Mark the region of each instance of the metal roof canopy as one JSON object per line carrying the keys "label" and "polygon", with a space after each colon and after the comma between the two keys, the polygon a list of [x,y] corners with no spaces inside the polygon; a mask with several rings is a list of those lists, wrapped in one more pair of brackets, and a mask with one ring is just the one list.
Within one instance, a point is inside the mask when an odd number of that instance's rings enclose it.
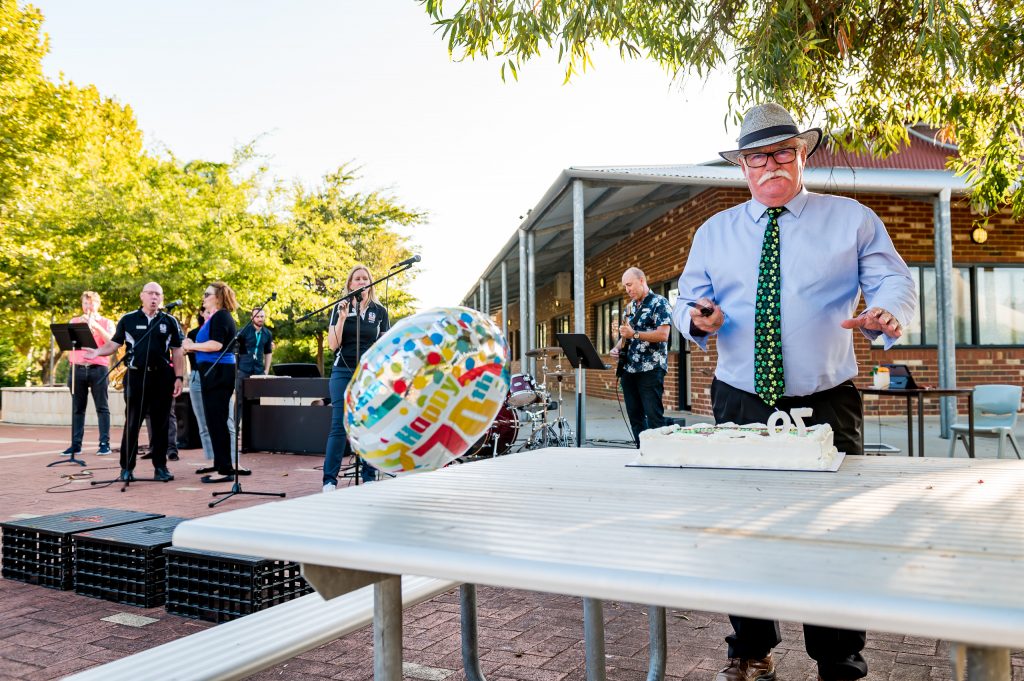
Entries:
{"label": "metal roof canopy", "polygon": [[[464,304],[493,313],[499,310],[506,321],[510,304],[520,302],[520,328],[528,332],[521,335],[520,351],[521,367],[527,367],[526,351],[534,347],[535,293],[562,271],[574,272],[576,331],[584,327],[586,312],[583,300],[583,273],[574,268],[575,244],[582,244],[582,263],[707,189],[725,187],[746,189],[747,185],[739,167],[713,164],[616,167],[574,167],[563,170],[512,236],[483,270],[477,284],[463,297]],[[829,168],[805,167],[803,181],[808,190],[827,192],[872,192],[916,197],[935,205],[935,238],[939,335],[940,387],[955,387],[955,366],[951,291],[952,271],[950,203],[952,194],[963,195],[970,191],[964,179],[944,170],[873,168]],[[945,437],[954,418],[955,402],[943,398],[942,430]],[[574,194],[582,199],[582,212],[574,215]],[[528,294],[524,300],[519,293],[525,288]],[[497,301],[490,291],[500,291]]]}

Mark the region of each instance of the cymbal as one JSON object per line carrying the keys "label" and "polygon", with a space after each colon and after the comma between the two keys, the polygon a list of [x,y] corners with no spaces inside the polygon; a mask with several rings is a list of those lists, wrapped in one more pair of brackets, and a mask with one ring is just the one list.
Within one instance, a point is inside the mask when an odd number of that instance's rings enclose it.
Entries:
{"label": "cymbal", "polygon": [[525,352],[526,356],[533,358],[542,357],[557,357],[562,355],[562,349],[559,347],[546,347],[542,348],[538,348]]}
{"label": "cymbal", "polygon": [[545,373],[545,378],[550,377],[554,377],[558,378],[565,377],[574,377],[576,372],[570,371],[551,371]]}

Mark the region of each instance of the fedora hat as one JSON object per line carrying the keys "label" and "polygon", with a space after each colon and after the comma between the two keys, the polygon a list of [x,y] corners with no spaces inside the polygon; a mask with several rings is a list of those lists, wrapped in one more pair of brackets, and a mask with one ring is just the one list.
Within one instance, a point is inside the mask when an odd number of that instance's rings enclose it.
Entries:
{"label": "fedora hat", "polygon": [[798,137],[805,140],[808,150],[807,157],[811,156],[820,144],[822,137],[821,128],[813,128],[801,132],[789,112],[783,107],[774,103],[766,103],[751,108],[745,113],[737,142],[740,146],[734,150],[719,152],[721,157],[731,163],[739,165],[739,157],[743,151],[767,146],[790,139]]}

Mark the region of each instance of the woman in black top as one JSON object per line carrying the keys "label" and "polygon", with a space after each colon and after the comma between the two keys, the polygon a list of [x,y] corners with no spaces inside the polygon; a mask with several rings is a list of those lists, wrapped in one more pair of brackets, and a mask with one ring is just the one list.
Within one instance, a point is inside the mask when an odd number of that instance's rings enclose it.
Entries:
{"label": "woman in black top", "polygon": [[222,349],[234,338],[237,328],[232,312],[238,307],[233,290],[225,282],[214,282],[208,286],[204,294],[204,307],[213,314],[199,331],[195,341],[186,340],[183,345],[186,352],[194,352],[200,374],[203,407],[214,455],[214,467],[220,477],[204,476],[201,480],[205,483],[231,482],[234,470],[231,458],[231,437],[227,423],[230,413],[230,402],[235,383],[235,356],[231,353],[221,354]]}
{"label": "woman in black top", "polygon": [[[336,487],[343,456],[352,453],[346,434],[344,422],[344,394],[362,355],[389,327],[388,311],[377,299],[374,288],[372,287],[362,293],[361,303],[345,301],[336,306],[331,315],[328,331],[328,345],[336,353],[329,386],[332,405],[332,424],[326,447],[323,477],[323,492],[333,491]],[[347,279],[345,293],[368,286],[373,280],[366,266],[357,265],[350,272]],[[361,467],[361,478],[365,483],[375,480],[375,471],[364,463]],[[359,330],[356,334],[357,313]]]}

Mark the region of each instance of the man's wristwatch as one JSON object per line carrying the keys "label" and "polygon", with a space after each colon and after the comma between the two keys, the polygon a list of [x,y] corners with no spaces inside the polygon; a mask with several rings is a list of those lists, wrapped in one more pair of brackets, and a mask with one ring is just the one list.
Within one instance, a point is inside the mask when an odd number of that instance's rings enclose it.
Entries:
{"label": "man's wristwatch", "polygon": [[183,376],[179,375],[177,375],[176,377],[175,375],[175,380],[182,380],[183,382]]}

